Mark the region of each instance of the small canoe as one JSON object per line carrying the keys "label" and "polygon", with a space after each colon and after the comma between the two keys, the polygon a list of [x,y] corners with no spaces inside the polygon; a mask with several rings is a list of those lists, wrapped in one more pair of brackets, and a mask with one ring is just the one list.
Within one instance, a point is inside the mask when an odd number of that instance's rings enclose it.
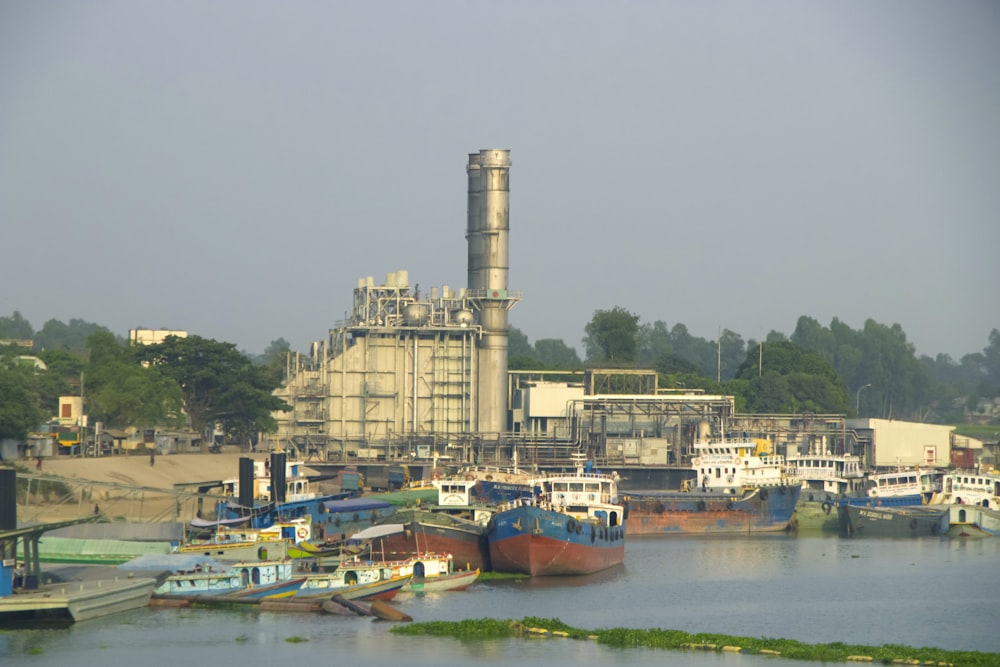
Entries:
{"label": "small canoe", "polygon": [[472,570],[455,572],[427,577],[413,578],[402,590],[418,593],[465,590],[470,585],[476,581],[479,575],[479,570]]}
{"label": "small canoe", "polygon": [[370,607],[371,614],[382,620],[397,622],[412,622],[413,618],[384,601],[376,599],[371,602]]}

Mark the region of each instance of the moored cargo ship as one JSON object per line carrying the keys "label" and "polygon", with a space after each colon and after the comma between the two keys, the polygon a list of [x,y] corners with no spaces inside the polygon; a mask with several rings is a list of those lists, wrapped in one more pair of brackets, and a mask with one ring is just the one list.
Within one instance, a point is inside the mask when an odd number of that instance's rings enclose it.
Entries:
{"label": "moored cargo ship", "polygon": [[780,532],[790,528],[801,491],[801,484],[790,473],[782,457],[769,454],[767,441],[744,438],[697,442],[694,446],[696,455],[691,461],[696,478],[678,490],[631,491],[625,498],[629,513],[629,531],[632,536],[641,535]]}

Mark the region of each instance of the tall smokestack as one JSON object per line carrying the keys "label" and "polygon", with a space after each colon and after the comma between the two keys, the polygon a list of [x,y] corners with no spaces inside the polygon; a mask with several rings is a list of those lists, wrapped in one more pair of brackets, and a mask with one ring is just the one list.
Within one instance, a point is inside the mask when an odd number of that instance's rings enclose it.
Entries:
{"label": "tall smokestack", "polygon": [[[508,356],[508,311],[516,301],[508,297],[509,223],[509,172],[511,165],[509,150],[497,149],[480,150],[477,162],[471,154],[468,167],[469,181],[468,243],[469,249],[469,286],[475,296],[480,297],[479,322],[482,328],[482,337],[479,349],[478,428],[479,433],[500,433],[506,429],[506,380]],[[474,175],[478,170],[478,188],[474,182]],[[477,199],[478,207],[472,207]]]}

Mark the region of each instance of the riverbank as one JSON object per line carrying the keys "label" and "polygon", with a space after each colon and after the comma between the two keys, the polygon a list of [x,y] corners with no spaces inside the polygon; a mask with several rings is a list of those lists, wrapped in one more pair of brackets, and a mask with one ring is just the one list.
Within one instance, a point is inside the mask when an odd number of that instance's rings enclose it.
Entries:
{"label": "riverbank", "polygon": [[[227,449],[218,454],[180,454],[158,455],[153,459],[146,455],[123,455],[94,458],[56,457],[44,459],[40,470],[33,461],[14,462],[27,479],[31,495],[18,494],[18,517],[23,522],[49,522],[77,518],[97,512],[112,520],[145,521],[189,521],[198,512],[197,499],[177,492],[185,488],[195,491],[198,485],[207,485],[237,478],[239,474],[239,460],[249,454]],[[264,460],[268,454],[252,454],[252,458]]]}

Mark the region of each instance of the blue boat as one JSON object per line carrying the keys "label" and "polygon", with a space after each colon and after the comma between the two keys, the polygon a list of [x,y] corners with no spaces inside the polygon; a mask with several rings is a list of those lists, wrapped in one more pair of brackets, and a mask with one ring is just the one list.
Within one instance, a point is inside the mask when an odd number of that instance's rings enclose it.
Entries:
{"label": "blue boat", "polygon": [[623,563],[626,531],[626,509],[618,502],[617,477],[593,472],[588,462],[586,469],[581,465],[573,473],[553,473],[539,478],[532,484],[541,490],[533,499],[520,498],[499,507],[487,525],[487,537],[491,566],[494,571],[524,573],[534,576],[561,575],[585,575]]}

